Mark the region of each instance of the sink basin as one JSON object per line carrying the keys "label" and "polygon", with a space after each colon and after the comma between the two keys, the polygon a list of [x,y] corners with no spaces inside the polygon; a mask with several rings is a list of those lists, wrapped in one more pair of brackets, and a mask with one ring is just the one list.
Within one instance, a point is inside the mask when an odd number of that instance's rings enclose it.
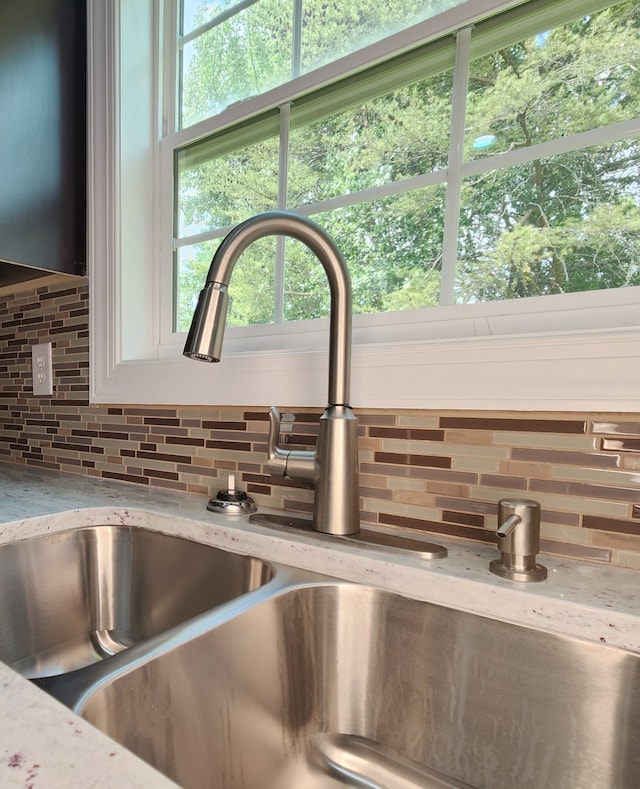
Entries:
{"label": "sink basin", "polygon": [[327,789],[341,786],[393,789],[471,787],[486,789],[540,789],[550,787],[625,789],[637,786],[640,773],[640,657],[622,650],[533,630],[412,600],[357,584],[319,581],[283,590],[184,644],[99,683],[87,691],[74,708],[86,719],[184,787],[214,786],[220,789]]}
{"label": "sink basin", "polygon": [[264,584],[271,576],[271,569],[257,559],[233,554],[206,545],[148,530],[121,526],[100,526],[72,530],[19,541],[0,548],[0,659],[28,678],[51,676],[82,667],[125,649]]}

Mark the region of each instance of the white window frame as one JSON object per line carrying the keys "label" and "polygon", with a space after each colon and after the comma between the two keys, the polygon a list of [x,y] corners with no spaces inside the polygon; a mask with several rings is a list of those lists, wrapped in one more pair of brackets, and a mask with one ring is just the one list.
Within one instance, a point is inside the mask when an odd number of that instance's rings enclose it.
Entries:
{"label": "white window frame", "polygon": [[[159,26],[171,22],[159,18],[154,0],[89,0],[89,164],[90,390],[90,402],[125,404],[325,406],[327,388],[327,321],[314,321],[265,327],[228,330],[223,361],[218,365],[196,364],[180,356],[182,338],[170,333],[170,305],[172,282],[161,262],[172,254],[165,229],[172,226],[172,190],[165,174],[173,169],[172,154],[159,143],[170,129],[159,111],[162,82],[173,79],[171,63],[155,80],[152,64],[161,62]],[[386,408],[599,411],[635,411],[640,397],[640,287],[413,311],[382,316],[355,316],[351,405],[357,408]],[[438,18],[442,33],[458,30],[490,9],[515,4],[503,0],[471,0]],[[409,48],[425,30],[411,28],[403,45]],[[255,112],[259,112],[271,97],[255,99]],[[383,48],[373,46],[369,57],[384,57]],[[352,55],[339,68],[358,68]],[[240,108],[226,110],[229,125]],[[317,74],[298,78],[304,81],[318,78]],[[198,125],[207,132],[207,120]]]}

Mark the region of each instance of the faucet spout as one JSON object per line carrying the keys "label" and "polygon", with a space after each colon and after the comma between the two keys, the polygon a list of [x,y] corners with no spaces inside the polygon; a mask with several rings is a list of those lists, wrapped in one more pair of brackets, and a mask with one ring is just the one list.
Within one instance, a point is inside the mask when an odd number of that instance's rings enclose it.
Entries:
{"label": "faucet spout", "polygon": [[259,214],[237,225],[222,241],[212,259],[205,286],[200,295],[185,347],[184,356],[208,361],[220,361],[228,301],[227,292],[233,269],[239,257],[254,241],[269,235],[285,235],[301,241],[314,253],[325,270],[329,284],[331,299],[329,350],[329,382],[328,405],[349,405],[350,390],[352,290],[348,271],[340,253],[330,236],[314,222],[286,211],[272,211]]}
{"label": "faucet spout", "polygon": [[301,241],[313,252],[326,271],[331,297],[329,344],[328,405],[320,420],[318,442],[314,451],[292,450],[278,445],[280,422],[277,409],[271,409],[268,460],[266,466],[270,473],[314,484],[314,529],[325,533],[341,535],[356,534],[359,530],[359,503],[357,437],[357,421],[349,405],[350,389],[352,293],[348,271],[340,253],[330,236],[315,223],[303,217],[285,211],[272,211],[257,215],[239,224],[224,238],[213,257],[204,288],[201,292],[184,348],[184,355],[195,360],[218,362],[221,356],[228,301],[228,288],[234,267],[239,257],[255,241],[268,235],[285,235]]}

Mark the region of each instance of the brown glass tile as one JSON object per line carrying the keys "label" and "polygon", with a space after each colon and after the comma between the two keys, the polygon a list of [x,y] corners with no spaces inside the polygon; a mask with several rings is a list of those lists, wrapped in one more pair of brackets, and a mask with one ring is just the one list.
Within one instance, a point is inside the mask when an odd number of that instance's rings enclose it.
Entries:
{"label": "brown glass tile", "polygon": [[425,492],[435,495],[439,495],[453,497],[459,497],[468,498],[469,494],[467,485],[449,481],[437,480],[425,480]]}
{"label": "brown glass tile", "polygon": [[283,503],[283,509],[288,512],[297,513],[303,516],[311,516],[313,512],[313,505],[309,502],[305,502],[291,501],[286,499]]}
{"label": "brown glass tile", "polygon": [[269,414],[267,410],[263,411],[247,411],[243,412],[243,418],[247,421],[269,421]]}
{"label": "brown glass tile", "polygon": [[598,547],[614,551],[630,551],[640,553],[640,534],[615,533],[610,531],[600,530],[591,530],[590,535],[590,542],[594,547]]}
{"label": "brown glass tile", "polygon": [[58,471],[60,470],[60,464],[55,462],[51,462],[36,460],[34,459],[30,461],[29,465],[36,466],[40,468],[45,468]]}
{"label": "brown glass tile", "polygon": [[261,468],[262,468],[260,464],[256,463],[238,462],[238,470],[251,473],[260,472]]}
{"label": "brown glass tile", "polygon": [[393,496],[393,492],[388,489],[365,487],[360,487],[359,495],[364,498],[368,498],[380,500],[391,500]]}
{"label": "brown glass tile", "polygon": [[444,441],[444,430],[416,428],[411,428],[369,427],[369,436],[374,438],[411,440],[440,441]]}
{"label": "brown glass tile", "polygon": [[632,510],[632,517],[635,518],[640,518],[640,505],[634,504]]}
{"label": "brown glass tile", "polygon": [[439,522],[408,517],[385,513],[379,513],[379,523],[385,525],[390,525],[415,530],[482,541],[487,542],[495,543],[497,538],[494,532],[483,529],[448,523]]}
{"label": "brown glass tile", "polygon": [[136,451],[136,457],[142,459],[158,460],[159,461],[177,463],[191,463],[191,458],[187,455],[180,455],[178,454],[174,455],[166,453],[156,452]]}
{"label": "brown glass tile", "polygon": [[377,426],[392,426],[396,424],[396,416],[393,414],[371,414],[369,413],[363,414],[356,411],[356,415],[358,419],[359,424],[365,427],[374,425]]}
{"label": "brown glass tile", "polygon": [[375,461],[389,464],[407,466],[427,466],[441,468],[451,468],[451,457],[425,455],[419,454],[409,454],[389,452],[375,452],[374,457]]}
{"label": "brown glass tile", "polygon": [[527,481],[525,479],[514,477],[509,477],[501,475],[489,474],[481,474],[479,482],[480,485],[496,488],[504,488],[512,490],[525,490],[527,486]]}
{"label": "brown glass tile", "polygon": [[[169,419],[177,417],[177,410],[174,408],[166,408],[149,406],[144,408],[138,407],[125,407],[125,415],[130,416],[137,416],[164,419],[164,418]],[[162,424],[165,422],[161,421],[158,423]]]}
{"label": "brown glass tile", "polygon": [[178,463],[176,467],[178,472],[191,475],[207,476],[208,477],[216,478],[220,476],[217,469],[210,467],[192,464],[190,465]]}
{"label": "brown glass tile", "polygon": [[176,427],[166,426],[152,426],[148,429],[151,435],[168,436],[188,436],[188,431],[183,427]]}
{"label": "brown glass tile", "polygon": [[444,510],[442,514],[443,520],[447,522],[483,528],[485,524],[485,520],[484,516],[470,513],[464,513],[448,510]]}
{"label": "brown glass tile", "polygon": [[247,452],[251,451],[251,445],[249,442],[237,441],[225,441],[207,440],[205,446],[209,449],[222,449],[243,452]]}
{"label": "brown glass tile", "polygon": [[542,514],[542,519],[545,523],[576,527],[580,526],[580,517],[577,513],[561,512],[552,511],[545,508]]}
{"label": "brown glass tile", "polygon": [[556,450],[534,449],[515,447],[511,451],[512,460],[549,463],[597,468],[618,468],[618,458],[614,456],[597,454],[586,452]]}
{"label": "brown glass tile", "polygon": [[247,492],[251,494],[271,495],[271,490],[270,486],[264,485],[258,485],[253,483],[247,485]]}
{"label": "brown glass tile", "polygon": [[471,485],[477,483],[477,474],[470,472],[463,472],[446,469],[440,469],[436,467],[421,467],[400,465],[389,465],[363,462],[360,466],[361,473],[372,474],[391,478],[395,477],[438,481]]}
{"label": "brown glass tile", "polygon": [[72,295],[76,293],[74,287],[69,289],[49,292],[50,291],[45,292],[39,297],[41,301],[45,301],[55,299],[59,299],[65,296]]}
{"label": "brown glass tile", "polygon": [[321,416],[321,412],[300,412],[284,409],[280,411],[284,421],[287,421],[287,416],[293,416],[293,420],[289,424],[304,424],[306,430],[308,425],[317,425]]}
{"label": "brown glass tile", "polygon": [[529,491],[566,495],[577,497],[612,500],[617,501],[640,502],[640,488],[636,489],[625,488],[613,485],[611,487],[586,483],[531,479],[529,483]]}
{"label": "brown glass tile", "polygon": [[51,441],[51,448],[55,449],[59,449],[72,450],[78,452],[91,452],[93,448],[87,445],[73,443],[65,443],[57,441]]}
{"label": "brown glass tile", "polygon": [[186,489],[186,484],[180,482],[158,478],[150,478],[149,482],[150,486],[154,487],[161,488],[169,489],[175,491],[184,492]]}
{"label": "brown glass tile", "polygon": [[101,470],[101,476],[106,479],[111,479],[139,484],[148,485],[149,481],[147,478],[130,474],[126,474],[105,470]]}
{"label": "brown glass tile", "polygon": [[251,482],[255,484],[265,484],[270,483],[271,479],[270,475],[266,474],[261,474],[243,473],[242,477],[245,482]]}
{"label": "brown glass tile", "polygon": [[203,447],[205,443],[204,439],[200,438],[194,438],[179,436],[168,436],[165,443],[169,445],[170,444],[192,446],[196,446]]}
{"label": "brown glass tile", "polygon": [[591,423],[591,433],[597,435],[604,434],[621,435],[640,436],[640,422],[628,422],[606,421],[596,421]]}
{"label": "brown glass tile", "polygon": [[640,452],[640,439],[627,438],[619,439],[611,439],[605,438],[601,440],[601,448],[605,451],[613,451]]}
{"label": "brown glass tile", "polygon": [[202,422],[202,428],[212,430],[243,431],[247,431],[247,423],[245,422],[216,420],[215,421],[207,420]]}
{"label": "brown glass tile", "polygon": [[180,427],[180,421],[178,418],[164,417],[150,417],[146,416],[143,421],[145,425],[169,426],[174,427]]}
{"label": "brown glass tile", "polygon": [[179,477],[176,472],[171,472],[153,469],[144,468],[143,473],[146,477],[150,477],[162,479],[175,480],[177,481]]}
{"label": "brown glass tile", "polygon": [[540,540],[540,547],[542,552],[559,556],[587,561],[611,562],[611,550],[589,546],[579,545],[547,539]]}
{"label": "brown glass tile", "polygon": [[435,502],[435,506],[443,509],[447,509],[462,512],[497,515],[497,504],[495,503],[472,500],[450,498],[437,496]]}
{"label": "brown glass tile", "polygon": [[583,515],[583,527],[585,528],[619,533],[624,534],[640,535],[640,524],[625,520],[599,516]]}
{"label": "brown glass tile", "polygon": [[440,427],[445,428],[480,429],[484,430],[528,432],[578,434],[586,433],[586,422],[579,420],[557,420],[491,417],[440,417]]}

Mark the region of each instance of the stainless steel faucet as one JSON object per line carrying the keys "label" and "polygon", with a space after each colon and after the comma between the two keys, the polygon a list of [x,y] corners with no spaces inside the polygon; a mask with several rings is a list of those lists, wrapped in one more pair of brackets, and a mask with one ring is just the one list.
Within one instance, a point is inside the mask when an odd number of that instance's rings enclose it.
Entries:
{"label": "stainless steel faucet", "polygon": [[228,287],[233,269],[242,252],[256,240],[269,235],[289,236],[302,242],[314,253],[324,268],[329,282],[331,299],[329,353],[328,405],[320,419],[318,440],[315,450],[293,450],[279,445],[280,415],[275,407],[271,408],[267,469],[271,474],[311,483],[315,489],[313,526],[315,530],[334,535],[348,535],[359,533],[359,494],[357,440],[357,421],[349,404],[352,300],[350,278],[341,254],[328,234],[310,220],[288,212],[273,211],[257,215],[239,224],[223,239],[212,260],[205,285],[200,294],[183,353],[189,358],[210,362],[220,361],[228,303]]}
{"label": "stainless steel faucet", "polygon": [[518,581],[541,581],[547,577],[547,569],[535,561],[539,551],[540,529],[540,506],[538,502],[527,499],[504,499],[498,502],[498,548],[501,553],[501,558],[490,561],[490,571],[500,577]]}

